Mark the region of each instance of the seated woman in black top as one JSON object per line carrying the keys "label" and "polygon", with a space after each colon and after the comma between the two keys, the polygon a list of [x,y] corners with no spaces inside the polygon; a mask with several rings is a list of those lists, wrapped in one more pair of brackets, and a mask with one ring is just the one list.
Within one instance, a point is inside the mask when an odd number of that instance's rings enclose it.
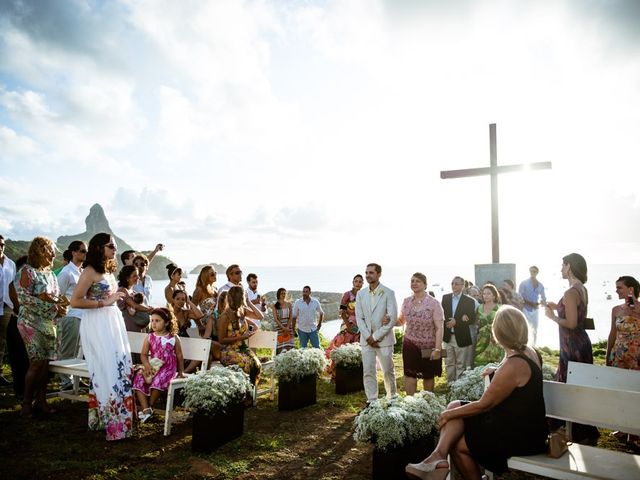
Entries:
{"label": "seated woman in black top", "polygon": [[507,469],[507,459],[514,455],[532,455],[546,452],[547,425],[546,421],[540,356],[528,345],[528,327],[524,315],[514,307],[504,306],[496,313],[492,330],[495,338],[505,351],[506,357],[495,372],[488,370],[484,373],[494,373],[491,385],[477,402],[453,401],[439,418],[440,437],[436,448],[423,462],[406,466],[406,472],[411,478],[428,479],[444,479],[449,469],[446,456],[450,454],[458,470],[466,480],[481,478],[480,465],[499,475]]}

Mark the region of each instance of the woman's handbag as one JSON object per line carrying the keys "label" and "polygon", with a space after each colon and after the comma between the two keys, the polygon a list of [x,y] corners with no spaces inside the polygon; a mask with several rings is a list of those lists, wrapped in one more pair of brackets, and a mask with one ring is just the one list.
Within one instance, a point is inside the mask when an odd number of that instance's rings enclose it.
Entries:
{"label": "woman's handbag", "polygon": [[548,449],[547,456],[554,458],[559,458],[563,456],[568,450],[568,446],[570,443],[564,428],[561,428],[556,431],[549,434],[547,440]]}

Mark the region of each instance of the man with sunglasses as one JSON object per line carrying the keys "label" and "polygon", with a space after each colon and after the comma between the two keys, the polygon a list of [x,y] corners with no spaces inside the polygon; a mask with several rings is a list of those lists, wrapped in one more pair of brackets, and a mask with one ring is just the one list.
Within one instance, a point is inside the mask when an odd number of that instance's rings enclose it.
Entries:
{"label": "man with sunglasses", "polygon": [[[79,333],[82,310],[77,308],[70,308],[65,316],[59,319],[57,326],[58,348],[58,359],[62,360],[76,357],[79,343]],[[58,276],[58,282],[61,294],[70,299],[77,284],[82,270],[82,263],[86,260],[87,247],[84,242],[76,240],[72,242],[64,253],[67,257],[71,259],[67,265],[62,269]],[[73,386],[72,380],[68,375],[60,374],[60,390],[70,390]]]}
{"label": "man with sunglasses", "polygon": [[231,287],[236,286],[242,286],[242,271],[237,263],[229,266],[226,270],[226,274],[228,281],[227,283],[218,289],[218,295],[224,291],[228,291]]}
{"label": "man with sunglasses", "polygon": [[[4,253],[6,243],[4,237],[0,234],[0,332],[0,368],[3,364],[6,345],[6,338],[7,328],[12,316],[17,313],[19,305],[14,283],[16,272],[15,263],[9,258]],[[0,385],[8,385],[11,383],[0,375]]]}

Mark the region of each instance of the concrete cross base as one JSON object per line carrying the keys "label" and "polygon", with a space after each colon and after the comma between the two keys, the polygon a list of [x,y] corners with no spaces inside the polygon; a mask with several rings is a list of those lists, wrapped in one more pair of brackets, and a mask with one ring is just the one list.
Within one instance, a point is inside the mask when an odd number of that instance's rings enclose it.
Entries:
{"label": "concrete cross base", "polygon": [[516,265],[512,263],[494,263],[490,264],[475,264],[475,283],[480,289],[486,282],[491,282],[499,289],[502,285],[505,279],[511,279],[517,287],[516,278]]}

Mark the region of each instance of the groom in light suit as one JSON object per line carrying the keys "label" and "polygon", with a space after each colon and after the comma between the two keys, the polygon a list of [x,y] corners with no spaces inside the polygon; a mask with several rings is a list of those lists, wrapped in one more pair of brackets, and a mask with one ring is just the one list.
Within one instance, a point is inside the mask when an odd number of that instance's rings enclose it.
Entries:
{"label": "groom in light suit", "polygon": [[[382,270],[380,265],[373,263],[367,265],[365,274],[369,287],[359,291],[356,298],[356,317],[361,339],[363,370],[363,382],[368,404],[378,399],[378,384],[376,374],[376,356],[381,364],[384,375],[384,383],[387,396],[391,397],[396,395],[396,384],[393,360],[393,351],[395,340],[393,328],[397,320],[397,305],[395,295],[393,291],[379,282]],[[384,324],[386,314],[389,318],[388,323]]]}

